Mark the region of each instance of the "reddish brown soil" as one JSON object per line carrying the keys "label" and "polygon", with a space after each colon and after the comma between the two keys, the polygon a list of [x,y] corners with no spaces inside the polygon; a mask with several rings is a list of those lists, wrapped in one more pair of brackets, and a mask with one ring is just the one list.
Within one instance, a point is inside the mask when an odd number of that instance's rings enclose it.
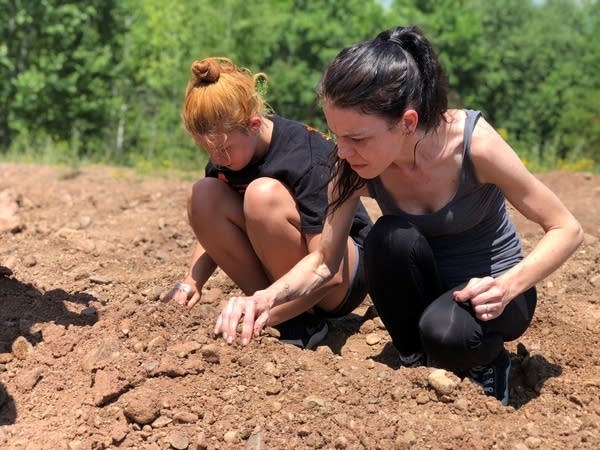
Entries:
{"label": "reddish brown soil", "polygon": [[[368,300],[353,315],[331,322],[329,338],[313,352],[282,344],[269,332],[243,350],[213,338],[211,331],[220,305],[236,288],[218,271],[206,287],[202,303],[190,310],[157,300],[185,272],[194,240],[186,222],[184,203],[189,181],[142,177],[120,169],[92,167],[74,171],[43,166],[0,164],[0,449],[200,448],[217,449],[347,448],[352,449],[438,448],[453,449],[600,449],[600,177],[581,173],[549,173],[538,176],[554,189],[585,226],[586,241],[562,268],[539,284],[539,306],[531,328],[517,341],[508,344],[512,360],[510,405],[504,408],[469,382],[447,374],[443,378],[450,385],[445,393],[429,381],[433,368],[398,369],[397,355]],[[539,228],[515,216],[527,251],[542,236]],[[369,203],[373,216],[378,211]]]}

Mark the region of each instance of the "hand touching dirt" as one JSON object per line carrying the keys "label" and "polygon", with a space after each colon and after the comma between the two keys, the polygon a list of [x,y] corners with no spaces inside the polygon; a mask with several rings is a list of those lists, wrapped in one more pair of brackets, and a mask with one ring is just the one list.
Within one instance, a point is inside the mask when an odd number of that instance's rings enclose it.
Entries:
{"label": "hand touching dirt", "polygon": [[162,300],[165,302],[174,301],[183,306],[190,308],[196,304],[201,299],[201,291],[196,286],[195,282],[191,279],[191,283],[185,282],[179,282],[175,284]]}
{"label": "hand touching dirt", "polygon": [[227,343],[231,344],[236,340],[237,327],[242,320],[241,342],[244,346],[248,344],[252,338],[258,336],[266,324],[270,314],[270,309],[273,302],[267,291],[258,291],[250,297],[234,297],[230,298],[217,319],[216,325],[214,330],[215,334],[222,334]]}

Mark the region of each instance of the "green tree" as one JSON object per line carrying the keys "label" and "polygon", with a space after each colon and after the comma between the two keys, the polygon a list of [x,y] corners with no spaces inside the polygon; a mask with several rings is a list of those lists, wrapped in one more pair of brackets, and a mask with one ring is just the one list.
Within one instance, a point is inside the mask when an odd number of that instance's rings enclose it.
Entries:
{"label": "green tree", "polygon": [[106,95],[116,75],[113,70],[115,49],[111,38],[112,33],[120,31],[113,15],[114,2],[101,0],[89,1],[84,5],[68,3],[56,0],[40,2],[0,0],[0,8],[6,15],[0,22],[0,75],[4,81],[1,85],[1,94],[4,102],[0,110],[0,138],[3,148],[7,149],[15,136],[21,133],[37,134],[45,133],[57,140],[73,141],[73,137],[78,137],[77,147],[85,154],[101,137],[108,124],[109,111],[112,107],[112,99]]}

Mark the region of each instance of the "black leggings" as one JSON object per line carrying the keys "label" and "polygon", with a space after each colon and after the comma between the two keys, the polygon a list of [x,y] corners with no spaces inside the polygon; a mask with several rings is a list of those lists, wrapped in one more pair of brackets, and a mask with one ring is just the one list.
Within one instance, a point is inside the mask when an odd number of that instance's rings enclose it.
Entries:
{"label": "black leggings", "polygon": [[368,291],[381,319],[386,327],[396,348],[403,354],[421,351],[426,353],[430,365],[456,371],[463,371],[472,367],[490,363],[502,350],[506,341],[514,340],[523,334],[532,320],[537,298],[535,286],[515,297],[505,308],[500,316],[490,321],[478,321],[469,302],[461,303],[454,301],[452,293],[456,290],[461,289],[467,282],[449,289],[441,281],[433,253],[425,237],[415,228],[398,216],[382,216],[372,228],[365,242],[365,268]]}

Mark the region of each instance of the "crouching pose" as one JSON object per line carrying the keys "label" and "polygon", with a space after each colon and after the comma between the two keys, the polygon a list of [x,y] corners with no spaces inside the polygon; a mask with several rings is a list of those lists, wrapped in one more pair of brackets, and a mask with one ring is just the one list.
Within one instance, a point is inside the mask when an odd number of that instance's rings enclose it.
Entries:
{"label": "crouching pose", "polygon": [[[268,115],[264,101],[255,86],[263,74],[253,75],[225,58],[208,58],[193,62],[191,78],[186,90],[182,116],[186,129],[197,145],[206,151],[210,158],[205,170],[205,177],[193,184],[188,201],[188,218],[198,242],[187,275],[164,298],[190,307],[200,300],[202,288],[218,265],[247,296],[264,288],[287,272],[301,259],[319,246],[327,204],[327,183],[330,171],[330,158],[334,145],[320,133],[300,123],[275,115]],[[271,308],[263,324],[278,325],[282,340],[306,348],[312,348],[327,335],[327,317],[338,317],[349,313],[361,303],[366,294],[362,244],[371,224],[365,209],[361,207],[351,220],[351,230],[341,251],[340,263],[330,278],[308,295],[286,295],[286,301]]]}
{"label": "crouching pose", "polygon": [[[447,86],[444,73],[430,43],[416,27],[400,27],[382,32],[374,39],[356,44],[341,51],[325,71],[319,91],[328,125],[337,138],[337,158],[329,191],[331,205],[319,246],[279,280],[248,298],[232,298],[217,322],[217,330],[230,340],[239,321],[243,320],[242,338],[246,340],[260,327],[269,308],[288,296],[309,295],[334,276],[344,254],[348,234],[360,196],[369,196],[377,201],[383,213],[365,240],[365,264],[368,292],[399,353],[401,364],[408,366],[428,364],[465,374],[482,386],[485,392],[508,404],[510,358],[504,344],[521,336],[530,324],[536,305],[535,284],[555,270],[573,253],[582,240],[582,227],[556,196],[526,169],[516,154],[478,111],[447,109]],[[505,198],[527,218],[539,224],[546,233],[534,249],[524,258],[518,236],[505,206]]]}

